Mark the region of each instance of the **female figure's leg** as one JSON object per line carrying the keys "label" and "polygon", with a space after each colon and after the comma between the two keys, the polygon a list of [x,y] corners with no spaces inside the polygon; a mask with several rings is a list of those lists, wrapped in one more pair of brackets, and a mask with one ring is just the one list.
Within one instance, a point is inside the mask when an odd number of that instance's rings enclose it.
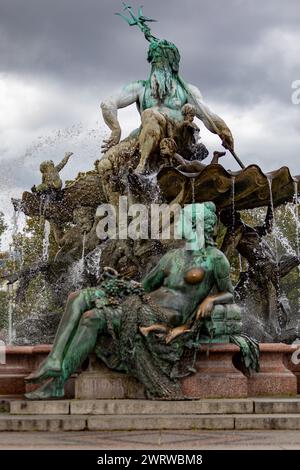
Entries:
{"label": "female figure's leg", "polygon": [[83,290],[69,294],[64,314],[61,319],[51,351],[49,355],[39,368],[38,370],[31,374],[26,379],[26,381],[34,383],[43,381],[47,378],[61,375],[62,363],[66,350],[68,344],[74,335],[78,326],[80,320],[83,313],[91,308],[92,306]]}
{"label": "female figure's leg", "polygon": [[76,333],[70,343],[62,363],[62,368],[60,376],[52,378],[52,379],[38,389],[25,395],[27,399],[33,399],[60,398],[64,396],[64,385],[65,383],[72,373],[76,372],[80,366],[90,353],[94,350],[96,343],[98,334],[105,331],[106,327],[106,322],[100,310],[89,310],[83,314],[78,326]]}

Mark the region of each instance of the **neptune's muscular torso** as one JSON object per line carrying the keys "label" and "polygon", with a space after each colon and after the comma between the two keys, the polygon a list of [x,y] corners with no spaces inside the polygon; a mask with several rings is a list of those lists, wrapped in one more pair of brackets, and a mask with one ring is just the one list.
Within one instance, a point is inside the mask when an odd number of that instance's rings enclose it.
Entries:
{"label": "neptune's muscular torso", "polygon": [[151,89],[151,85],[149,80],[144,82],[144,87],[141,91],[139,95],[140,109],[141,112],[147,109],[152,108],[156,109],[163,114],[168,116],[172,120],[180,123],[183,119],[181,111],[182,106],[187,103],[187,94],[185,90],[178,80],[173,79],[171,93],[166,96],[161,100],[158,98],[154,97]]}

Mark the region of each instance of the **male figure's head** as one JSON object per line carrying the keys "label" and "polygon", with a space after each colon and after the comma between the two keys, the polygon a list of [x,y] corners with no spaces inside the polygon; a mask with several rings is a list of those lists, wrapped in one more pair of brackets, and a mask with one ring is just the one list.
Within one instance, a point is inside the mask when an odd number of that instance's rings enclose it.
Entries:
{"label": "male figure's head", "polygon": [[88,207],[80,206],[82,207],[75,208],[73,211],[73,221],[76,226],[80,229],[81,233],[85,233],[83,232],[89,233],[91,230],[93,226],[94,220],[94,211],[92,207]]}
{"label": "male figure's head", "polygon": [[166,40],[157,40],[153,42],[149,46],[147,59],[151,64],[152,66],[163,67],[169,67],[174,73],[178,73],[179,69],[180,58],[180,54],[176,46],[172,43]]}
{"label": "male figure's head", "polygon": [[151,72],[150,79],[152,94],[155,98],[162,100],[171,92],[173,77],[177,77],[179,68],[180,54],[176,46],[171,42],[164,40],[158,40],[151,43],[149,47],[147,60],[151,63]]}
{"label": "male figure's head", "polygon": [[43,161],[40,165],[40,171],[42,174],[46,173],[50,170],[53,170],[55,167],[54,163],[51,159],[50,161]]}
{"label": "male figure's head", "polygon": [[167,157],[172,158],[176,152],[177,150],[177,146],[175,141],[171,138],[165,138],[161,140],[160,145],[160,155],[164,157]]}
{"label": "male figure's head", "polygon": [[192,123],[194,119],[196,116],[196,109],[192,104],[188,103],[187,103],[182,107],[181,111],[185,122],[187,122]]}

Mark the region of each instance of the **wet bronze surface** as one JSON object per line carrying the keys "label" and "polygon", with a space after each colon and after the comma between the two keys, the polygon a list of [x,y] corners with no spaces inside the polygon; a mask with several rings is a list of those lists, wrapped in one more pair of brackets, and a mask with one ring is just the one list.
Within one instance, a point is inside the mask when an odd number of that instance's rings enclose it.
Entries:
{"label": "wet bronze surface", "polygon": [[197,284],[201,282],[204,278],[205,274],[205,270],[202,268],[193,268],[186,272],[184,279],[188,284]]}
{"label": "wet bronze surface", "polygon": [[292,176],[288,168],[284,167],[269,173],[264,174],[260,168],[256,165],[251,165],[243,170],[235,172],[230,172],[226,170],[219,164],[211,164],[198,173],[185,173],[173,167],[166,167],[159,171],[157,178],[163,197],[170,203],[178,193],[181,188],[185,187],[184,202],[186,204],[192,202],[192,179],[194,179],[195,202],[213,201],[219,209],[227,207],[232,204],[232,197],[233,177],[234,180],[235,206],[237,210],[246,209],[251,209],[257,207],[268,206],[270,199],[270,190],[268,178],[272,183],[272,190],[274,205],[277,206],[293,200],[295,189],[293,180],[297,181],[297,186],[299,191],[299,182],[300,176]]}
{"label": "wet bronze surface", "polygon": [[[299,191],[299,184],[300,176],[292,176],[288,168],[284,167],[269,173],[264,174],[257,165],[251,165],[243,170],[231,173],[218,164],[210,164],[197,173],[185,173],[174,167],[164,167],[157,173],[157,181],[164,201],[169,203],[174,200],[179,193],[183,190],[183,204],[192,203],[193,195],[192,181],[194,180],[195,202],[213,201],[219,210],[232,205],[232,190],[234,177],[235,208],[239,210],[267,206],[270,200],[270,190],[268,178],[272,183],[272,193],[275,207],[281,204],[292,201],[295,193],[295,180]],[[95,171],[91,171],[81,175],[59,192],[54,200],[49,200],[47,204],[43,206],[43,212],[48,217],[61,223],[71,221],[74,208],[80,206],[88,206],[96,209],[101,203],[107,202],[104,195],[100,175]],[[22,209],[27,216],[40,216],[41,204],[40,196],[35,193],[24,192],[22,199]]]}

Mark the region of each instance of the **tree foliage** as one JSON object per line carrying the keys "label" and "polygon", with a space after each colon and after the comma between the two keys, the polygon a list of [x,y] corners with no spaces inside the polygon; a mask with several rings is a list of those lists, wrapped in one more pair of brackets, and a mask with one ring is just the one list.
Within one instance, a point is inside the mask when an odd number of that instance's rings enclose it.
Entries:
{"label": "tree foliage", "polygon": [[0,248],[1,246],[1,238],[5,231],[6,231],[7,227],[6,223],[5,222],[4,215],[1,211],[0,214]]}

